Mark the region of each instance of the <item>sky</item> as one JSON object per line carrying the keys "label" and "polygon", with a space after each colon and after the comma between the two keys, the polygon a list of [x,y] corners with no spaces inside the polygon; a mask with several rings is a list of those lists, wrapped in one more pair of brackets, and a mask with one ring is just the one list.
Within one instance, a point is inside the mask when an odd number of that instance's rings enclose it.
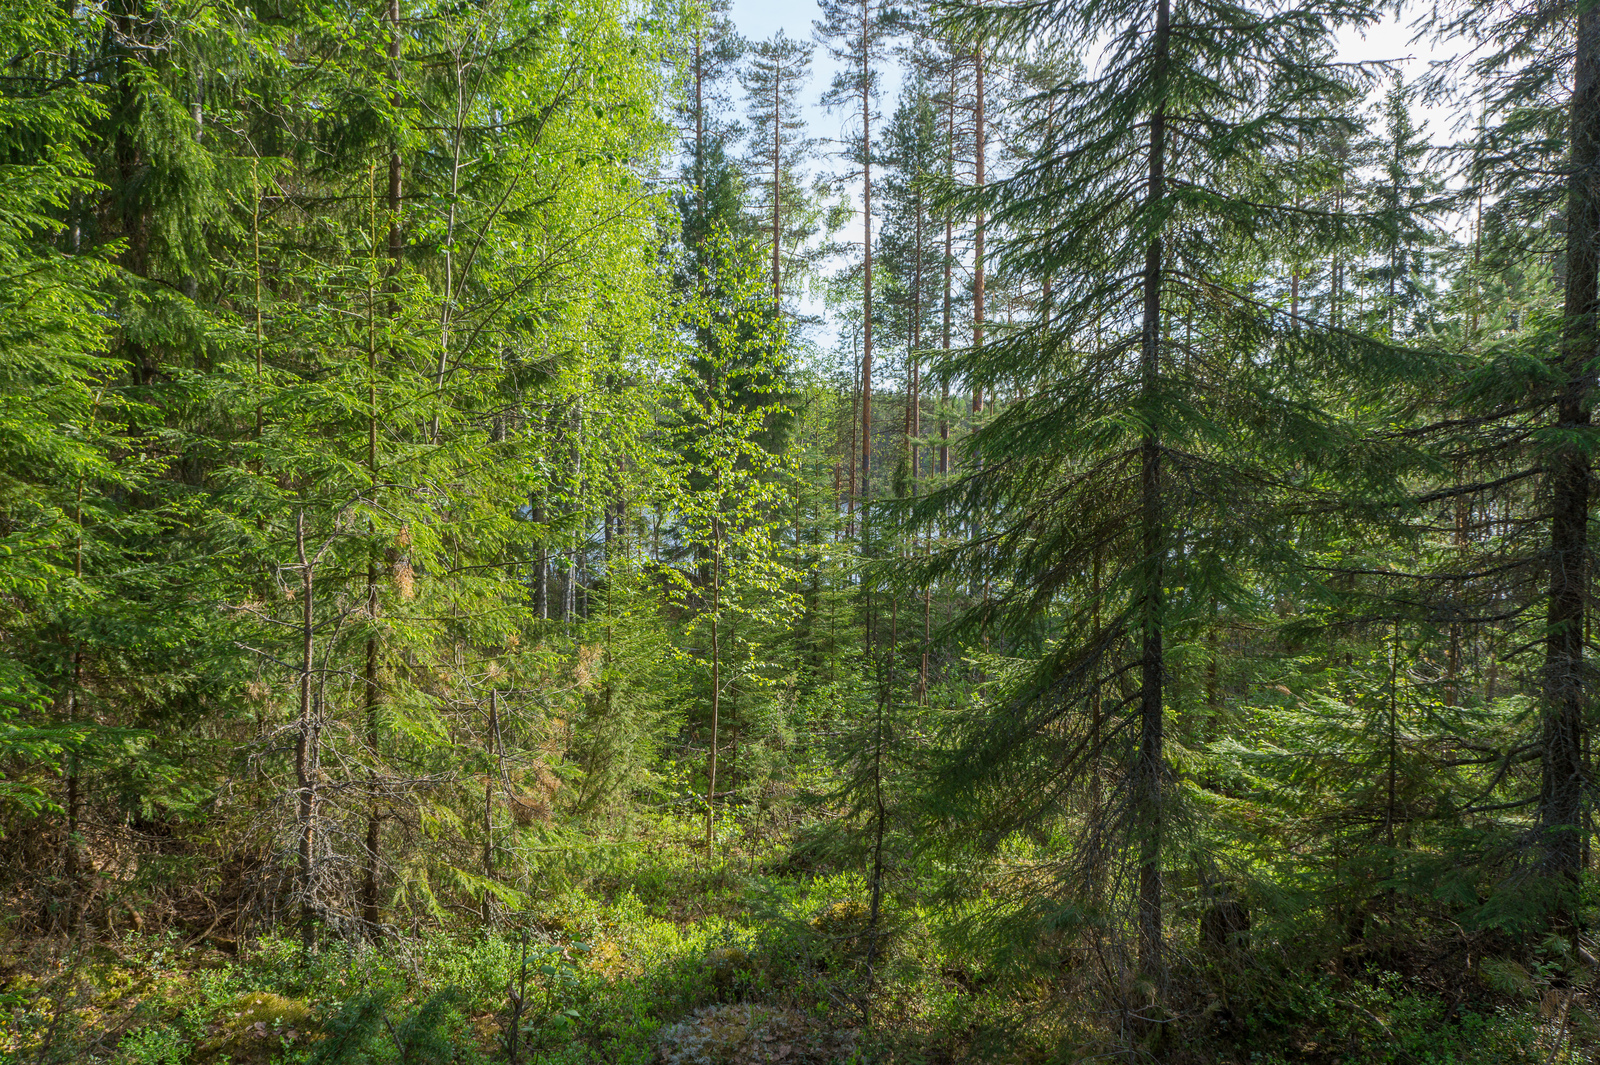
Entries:
{"label": "sky", "polygon": [[[1426,69],[1426,62],[1433,57],[1426,42],[1414,45],[1410,41],[1412,32],[1392,15],[1363,34],[1350,29],[1340,32],[1341,60],[1406,60],[1402,65],[1408,78],[1416,77]],[[766,39],[782,28],[792,38],[813,40],[813,21],[821,16],[815,0],[733,0],[730,13],[735,26],[748,39]],[[813,100],[821,94],[832,74],[828,58],[819,52],[814,62],[812,118],[820,131],[826,131],[836,125]],[[885,100],[891,100],[898,88],[898,76],[885,86]]]}
{"label": "sky", "polygon": [[[1339,59],[1346,61],[1393,61],[1409,82],[1427,72],[1429,62],[1449,58],[1445,53],[1436,51],[1427,41],[1412,43],[1413,30],[1392,15],[1362,33],[1350,29],[1339,32]],[[749,40],[767,39],[782,28],[792,39],[813,40],[813,21],[821,16],[816,0],[733,0],[729,14],[737,30]],[[806,112],[811,135],[823,141],[823,151],[830,150],[829,139],[838,136],[845,116],[828,112],[817,102],[833,76],[834,66],[820,45],[816,50]],[[1415,117],[1427,122],[1429,135],[1437,145],[1450,140],[1455,117],[1444,108],[1416,106]],[[882,105],[885,112],[891,110],[900,87],[898,66],[884,71]],[[824,350],[833,347],[832,331],[826,328],[813,338]],[[803,310],[813,314],[821,313],[820,301],[808,300]],[[859,242],[859,219],[840,236],[849,240],[852,227]],[[1372,103],[1381,96],[1382,87],[1373,90]]]}

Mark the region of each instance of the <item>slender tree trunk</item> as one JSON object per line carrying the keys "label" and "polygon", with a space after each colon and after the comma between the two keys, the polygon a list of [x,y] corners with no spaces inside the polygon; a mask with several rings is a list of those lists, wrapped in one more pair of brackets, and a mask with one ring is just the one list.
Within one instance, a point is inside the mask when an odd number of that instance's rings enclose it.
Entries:
{"label": "slender tree trunk", "polygon": [[[1580,865],[1585,782],[1582,756],[1586,691],[1583,647],[1589,511],[1589,464],[1585,448],[1568,444],[1550,456],[1551,513],[1550,582],[1545,657],[1542,770],[1540,813],[1546,872],[1576,882]],[[1580,8],[1576,16],[1575,78],[1571,109],[1571,175],[1568,188],[1565,297],[1561,368],[1566,378],[1558,397],[1557,425],[1566,436],[1586,434],[1591,418],[1588,404],[1593,391],[1593,361],[1596,356],[1596,312],[1600,305],[1600,11]]]}
{"label": "slender tree trunk", "polygon": [[[983,45],[981,40],[974,52],[974,185],[981,189],[986,183],[985,88]],[[984,210],[977,211],[974,235],[973,314],[972,337],[974,350],[982,348],[984,341],[985,315],[985,253],[986,219]],[[985,406],[982,386],[974,380],[972,387],[971,411],[975,428]],[[973,594],[987,599],[988,578],[986,573],[974,581]],[[983,520],[975,514],[971,523],[971,536],[974,543],[981,539],[983,532]],[[976,469],[981,472],[982,466],[980,458]]]}
{"label": "slender tree trunk", "polygon": [[[366,643],[365,668],[365,713],[368,745],[371,764],[368,775],[368,811],[365,835],[360,900],[363,926],[370,937],[376,937],[382,924],[378,898],[378,882],[381,857],[381,814],[379,806],[379,775],[377,771],[380,746],[379,726],[380,702],[377,674],[379,649],[376,637],[369,637]],[[370,623],[375,624],[378,599],[375,564],[369,561],[368,571]]]}
{"label": "slender tree trunk", "polygon": [[[1097,902],[1100,898],[1104,880],[1102,827],[1103,795],[1101,753],[1103,722],[1103,704],[1100,669],[1097,661],[1091,679],[1090,707],[1089,780],[1089,823],[1091,892]],[[1098,544],[1093,552],[1092,572],[1091,631],[1097,643],[1102,639],[1102,555]]]}
{"label": "slender tree trunk", "polygon": [[1214,597],[1211,604],[1212,619],[1207,634],[1207,657],[1205,687],[1205,695],[1207,711],[1206,736],[1208,741],[1216,739],[1221,710],[1220,687],[1220,608]]}
{"label": "slender tree trunk", "polygon": [[[391,296],[389,315],[397,317],[398,278],[403,251],[403,237],[400,221],[400,212],[402,188],[402,166],[401,147],[397,136],[391,143],[388,164],[388,187],[390,282],[388,289]],[[391,107],[398,110],[402,103],[399,88],[399,65],[402,55],[403,40],[400,27],[400,0],[389,0],[387,12],[390,34],[388,56],[390,63]]]}
{"label": "slender tree trunk", "polygon": [[886,685],[881,685],[877,703],[876,739],[873,761],[874,815],[874,834],[870,883],[870,902],[867,925],[866,992],[869,997],[874,988],[880,931],[884,872],[884,844],[886,820],[886,806],[883,789],[883,755],[886,738],[886,726],[885,715],[889,692]]}
{"label": "slender tree trunk", "polygon": [[[452,75],[454,80],[455,108],[451,133],[450,184],[446,213],[446,223],[442,245],[444,274],[439,326],[439,349],[435,377],[435,407],[431,423],[430,439],[437,444],[440,435],[444,400],[444,383],[449,369],[454,303],[458,286],[454,253],[463,152],[467,119],[466,78],[470,61],[465,54],[467,42],[457,42],[452,55]],[[396,66],[394,77],[398,80],[399,35],[397,31],[390,51]],[[398,31],[398,8],[394,5],[394,27]],[[394,106],[399,109],[399,95],[396,91]],[[465,267],[470,270],[470,257]]]}
{"label": "slender tree trunk", "polygon": [[706,204],[704,191],[705,173],[705,139],[703,89],[704,75],[704,40],[698,30],[693,37],[694,59],[695,139],[694,150],[696,203],[703,219]]}
{"label": "slender tree trunk", "polygon": [[[79,841],[82,807],[79,753],[74,749],[68,754],[67,797],[67,825],[64,870],[68,893],[65,929],[68,938],[76,933],[82,908],[81,863]],[[72,698],[73,717],[76,717],[77,696],[75,689]]]}
{"label": "slender tree trunk", "polygon": [[301,579],[301,658],[299,684],[299,715],[295,752],[295,763],[298,804],[298,885],[301,896],[300,929],[303,947],[309,951],[314,945],[314,850],[317,830],[320,712],[316,704],[313,682],[314,666],[314,563],[307,553],[305,514],[301,509],[296,517],[296,550]]}
{"label": "slender tree trunk", "polygon": [[[1299,330],[1299,310],[1301,274],[1299,262],[1297,258],[1290,265],[1290,279],[1291,283],[1290,302],[1290,323],[1292,329]],[[1304,158],[1303,143],[1297,136],[1296,147],[1297,168]],[[1295,206],[1297,210],[1301,207],[1301,198],[1297,190],[1295,197]]]}
{"label": "slender tree trunk", "polygon": [[922,345],[924,266],[923,248],[925,212],[922,196],[918,191],[915,206],[915,250],[913,267],[912,306],[912,326],[909,339],[910,349],[908,356],[910,365],[909,400],[907,431],[910,441],[912,497],[917,497],[921,473],[921,401],[920,352]]}
{"label": "slender tree trunk", "polygon": [[548,517],[545,502],[545,489],[541,486],[537,499],[532,502],[531,515],[533,524],[538,528],[535,556],[534,613],[542,620],[548,620],[550,615],[549,604],[549,580],[550,562],[547,541],[548,531],[545,527]]}
{"label": "slender tree trunk", "polygon": [[[1455,481],[1459,494],[1454,502],[1453,543],[1457,570],[1464,570],[1467,562],[1466,552],[1471,501],[1462,489],[1466,473],[1463,461],[1458,459],[1455,464]],[[1462,661],[1462,625],[1454,616],[1449,626],[1444,693],[1445,706],[1456,706],[1460,704],[1460,676]],[[1466,590],[1458,580],[1453,586],[1454,598],[1459,602]]]}
{"label": "slender tree trunk", "polygon": [[1397,797],[1398,717],[1398,658],[1399,644],[1398,625],[1392,627],[1390,644],[1387,754],[1385,822],[1385,843],[1389,852],[1388,861],[1390,877],[1394,875],[1394,858]]}
{"label": "slender tree trunk", "polygon": [[[112,150],[117,182],[107,201],[115,205],[123,243],[120,264],[132,275],[142,279],[151,277],[151,213],[141,177],[147,163],[138,129],[147,120],[142,70],[146,67],[142,45],[154,23],[147,17],[139,0],[115,0],[110,9],[116,42],[113,46],[116,93],[115,111],[118,117]],[[140,388],[153,383],[159,371],[154,348],[124,331],[119,337],[119,348],[128,364],[133,383]],[[144,431],[130,420],[129,435],[137,438]]]}
{"label": "slender tree trunk", "polygon": [[[1140,839],[1138,914],[1141,967],[1148,976],[1162,975],[1162,857],[1164,826],[1163,678],[1163,569],[1165,538],[1161,477],[1162,448],[1154,427],[1146,430],[1140,448],[1141,500],[1140,519],[1144,559],[1139,591],[1142,650],[1140,710],[1140,744],[1135,772],[1134,799]],[[1143,282],[1143,310],[1140,362],[1142,402],[1151,418],[1159,395],[1163,246],[1158,235],[1149,244]],[[1157,210],[1164,197],[1166,105],[1164,97],[1170,29],[1170,0],[1158,0],[1154,45],[1155,59],[1153,74],[1157,102],[1150,120],[1147,210]]]}
{"label": "slender tree trunk", "polygon": [[707,763],[707,804],[705,837],[708,865],[714,855],[714,820],[720,717],[720,587],[721,537],[719,521],[713,519],[712,584],[712,603],[710,621],[711,649],[711,718],[710,741]]}
{"label": "slender tree trunk", "polygon": [[[582,541],[574,539],[569,552],[564,591],[565,598],[563,620],[570,624],[582,616],[579,606],[580,566],[583,562],[582,553]],[[574,408],[574,478],[580,507],[587,496],[584,478],[584,412],[581,394]]]}
{"label": "slender tree trunk", "polygon": [[[920,443],[921,427],[921,402],[920,351],[922,346],[924,269],[924,238],[925,206],[922,196],[917,192],[915,213],[915,254],[913,270],[912,327],[910,338],[910,396],[907,431],[912,442],[910,448],[910,481],[912,498],[919,498],[922,454]],[[924,705],[926,701],[931,624],[931,587],[923,587],[923,630],[917,686],[917,705]],[[910,550],[915,551],[917,546],[914,538]]]}
{"label": "slender tree trunk", "polygon": [[[360,895],[363,925],[368,936],[374,935],[378,924],[377,889],[380,822],[378,806],[377,766],[379,755],[378,641],[376,631],[379,606],[376,531],[369,522],[369,539],[366,572],[366,609],[369,631],[365,644],[364,683],[364,712],[367,734],[368,782],[368,814]],[[377,435],[378,413],[376,390],[377,350],[372,292],[369,284],[369,327],[367,360],[368,422],[367,469],[372,506],[376,507],[377,483]]]}
{"label": "slender tree trunk", "polygon": [[[861,45],[862,64],[860,89],[862,106],[863,226],[864,254],[863,267],[863,345],[862,381],[861,497],[864,509],[869,500],[871,487],[873,353],[873,281],[871,127],[871,79],[869,39],[870,0],[864,0],[862,10]],[[867,519],[864,512],[862,522],[863,549],[866,549]]]}
{"label": "slender tree trunk", "polygon": [[[66,934],[70,937],[76,933],[83,906],[82,863],[80,848],[82,801],[81,761],[78,749],[75,745],[68,753],[66,810],[67,818],[64,863],[64,873],[69,894],[66,921]],[[67,721],[76,722],[80,719],[80,694],[84,657],[84,642],[79,640],[72,656],[67,705]],[[86,486],[84,476],[77,480],[74,513],[75,541],[73,570],[75,578],[81,583],[84,571],[83,497]]]}
{"label": "slender tree trunk", "polygon": [[780,199],[781,193],[781,140],[782,118],[781,100],[782,56],[780,49],[774,56],[773,85],[774,89],[773,132],[772,224],[773,228],[772,273],[774,306],[781,306],[781,276],[780,259],[781,225]]}
{"label": "slender tree trunk", "polygon": [[[837,516],[837,510],[846,490],[846,484],[839,464],[836,460],[832,467],[833,493],[835,512],[835,519]],[[853,439],[851,446],[848,452],[847,457],[852,469],[854,465]],[[852,404],[851,423],[853,427],[853,387],[852,390]],[[834,534],[837,540],[838,532],[838,527],[834,526]]]}
{"label": "slender tree trunk", "polygon": [[[983,47],[981,41],[974,53],[974,185],[981,189],[986,183],[985,83]],[[975,349],[982,347],[984,340],[985,314],[985,254],[986,220],[985,213],[980,209],[976,215],[974,237],[973,344]],[[972,389],[972,412],[975,416],[982,413],[984,401],[982,386],[974,382]]]}
{"label": "slender tree trunk", "polygon": [[[378,679],[380,651],[376,629],[379,610],[378,570],[374,544],[369,547],[366,588],[369,631],[365,649],[364,692],[365,721],[370,760],[368,806],[360,896],[362,921],[368,935],[376,937],[381,924],[378,883],[381,860],[381,814],[378,802],[380,749],[379,725],[381,702]],[[403,235],[400,222],[402,187],[402,155],[397,136],[390,145],[387,179],[388,245],[387,310],[391,330],[397,328],[399,276],[403,251]],[[378,480],[377,437],[379,416],[376,389],[378,366],[376,338],[368,337],[368,475],[375,506]],[[390,0],[387,9],[390,37],[388,56],[390,62],[391,106],[398,110],[401,102],[399,88],[399,64],[402,54],[399,0]],[[441,381],[444,356],[441,352]]]}
{"label": "slender tree trunk", "polygon": [[857,440],[860,424],[856,416],[859,408],[860,396],[860,366],[859,361],[853,368],[851,400],[850,435],[848,457],[847,534],[848,539],[854,539],[857,496],[857,466],[855,460]]}
{"label": "slender tree trunk", "polygon": [[[493,789],[498,769],[498,760],[496,756],[498,749],[499,725],[497,691],[491,688],[486,745],[489,749],[489,762],[485,775],[484,810],[484,837],[483,868],[485,881],[493,881],[495,868],[494,857]],[[493,915],[493,896],[486,885],[481,899],[482,919],[486,926],[491,922]]]}
{"label": "slender tree trunk", "polygon": [[[941,348],[947,363],[952,344],[953,306],[954,218],[946,211],[944,230],[942,329]],[[947,173],[953,180],[955,168],[955,117],[958,82],[956,58],[952,56],[950,60],[950,79],[947,104]],[[949,379],[946,375],[942,383],[938,471],[941,477],[949,473],[949,427],[948,413],[950,393]]]}
{"label": "slender tree trunk", "polygon": [[[1335,327],[1341,325],[1341,314],[1344,267],[1339,248],[1337,244],[1331,255],[1329,286],[1329,323]],[[1344,168],[1347,153],[1343,148],[1337,152],[1340,165],[1338,181],[1334,189],[1334,213],[1342,216],[1346,176]]]}
{"label": "slender tree trunk", "polygon": [[253,157],[251,162],[252,176],[252,224],[251,231],[253,250],[254,288],[254,338],[255,384],[258,391],[254,414],[254,438],[259,441],[263,431],[263,405],[259,391],[262,381],[264,358],[264,320],[262,307],[263,283],[260,236],[260,221],[262,194],[259,181],[259,160]]}

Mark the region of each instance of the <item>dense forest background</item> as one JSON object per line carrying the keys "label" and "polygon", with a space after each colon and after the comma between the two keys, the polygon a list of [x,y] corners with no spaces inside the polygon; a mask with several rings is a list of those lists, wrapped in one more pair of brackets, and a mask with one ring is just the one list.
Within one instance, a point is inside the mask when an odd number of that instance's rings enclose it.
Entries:
{"label": "dense forest background", "polygon": [[[1583,1062],[1600,1052],[1595,831],[1594,404],[1600,358],[1600,11],[1585,3],[1466,0],[1400,13],[1443,56],[1420,80],[1337,57],[1336,38],[1395,15],[1363,0],[907,0],[824,0],[813,38],[744,39],[722,3],[603,0],[2,0],[0,38],[0,1061],[149,1063],[950,1061]],[[1424,103],[1461,119],[1429,130]]]}

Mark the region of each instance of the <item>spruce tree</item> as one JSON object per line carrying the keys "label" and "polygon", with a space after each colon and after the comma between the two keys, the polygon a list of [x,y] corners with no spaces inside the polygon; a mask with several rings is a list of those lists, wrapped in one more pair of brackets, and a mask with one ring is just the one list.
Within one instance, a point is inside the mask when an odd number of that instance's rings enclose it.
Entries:
{"label": "spruce tree", "polygon": [[1460,397],[1492,427],[1462,449],[1481,455],[1488,441],[1507,464],[1504,476],[1520,480],[1537,472],[1541,486],[1536,512],[1542,543],[1514,544],[1520,568],[1541,578],[1544,622],[1541,640],[1537,865],[1552,892],[1557,923],[1569,922],[1583,856],[1590,783],[1587,769],[1589,673],[1585,650],[1590,539],[1590,479],[1595,440],[1590,410],[1600,349],[1595,322],[1600,310],[1600,36],[1600,14],[1580,4],[1550,7],[1459,5],[1441,8],[1430,21],[1435,30],[1471,41],[1476,46],[1439,74],[1462,76],[1480,113],[1469,148],[1473,193],[1490,198],[1518,271],[1538,276],[1528,253],[1539,248],[1558,262],[1559,310],[1552,296],[1515,324],[1511,335],[1492,347]]}
{"label": "spruce tree", "polygon": [[[99,727],[91,707],[93,617],[109,608],[123,527],[117,498],[138,489],[148,470],[116,457],[118,425],[133,414],[117,386],[121,368],[104,350],[108,329],[102,292],[110,279],[110,264],[81,243],[82,205],[96,190],[83,159],[73,152],[104,112],[86,86],[57,77],[50,57],[70,53],[73,27],[57,5],[12,4],[0,29],[0,50],[12,59],[0,123],[0,290],[0,342],[7,352],[0,375],[0,631],[6,633],[0,657],[0,753],[9,767],[0,778],[0,813],[10,825],[47,813],[64,814],[61,879],[66,897],[58,912],[70,933],[82,906],[81,845],[82,781],[96,754],[95,740],[115,740]],[[50,785],[53,777],[72,781],[64,796]]]}
{"label": "spruce tree", "polygon": [[1040,37],[1068,52],[1112,27],[1091,73],[1066,73],[1029,99],[1019,125],[1038,150],[1002,181],[952,191],[948,200],[973,216],[986,211],[1010,236],[1002,257],[1008,271],[1060,280],[1050,318],[942,360],[938,372],[990,390],[1021,371],[1033,387],[970,437],[967,476],[916,508],[924,523],[949,510],[985,523],[983,536],[935,556],[922,579],[955,572],[993,584],[994,594],[966,615],[968,638],[988,634],[1028,662],[967,725],[947,778],[951,796],[967,793],[995,831],[1065,814],[1073,786],[1104,760],[1116,766],[1115,807],[1085,827],[1087,856],[1114,839],[1132,867],[1131,905],[1141,970],[1160,982],[1168,907],[1166,880],[1182,820],[1165,752],[1173,645],[1209,615],[1213,601],[1246,603],[1262,583],[1314,581],[1295,554],[1286,502],[1331,475],[1349,491],[1383,490],[1338,456],[1359,428],[1342,422],[1322,401],[1335,379],[1370,396],[1375,382],[1414,366],[1383,345],[1277,312],[1253,283],[1275,242],[1331,239],[1355,222],[1347,216],[1294,209],[1292,152],[1297,139],[1341,122],[1336,105],[1360,89],[1359,75],[1330,61],[1332,27],[1373,18],[1371,9],[1341,2],[1285,9],[1154,0],[1146,4],[959,5],[949,21],[970,39],[1018,52]]}
{"label": "spruce tree", "polygon": [[1428,291],[1433,265],[1430,258],[1440,243],[1438,234],[1441,217],[1448,208],[1443,179],[1431,170],[1433,149],[1428,140],[1426,124],[1419,126],[1411,115],[1417,89],[1395,79],[1376,108],[1382,127],[1378,135],[1359,146],[1376,172],[1363,191],[1369,214],[1383,218],[1389,228],[1381,248],[1374,249],[1379,258],[1365,278],[1373,294],[1367,331],[1382,330],[1395,337],[1413,337],[1426,332],[1430,324],[1422,315],[1433,302]]}

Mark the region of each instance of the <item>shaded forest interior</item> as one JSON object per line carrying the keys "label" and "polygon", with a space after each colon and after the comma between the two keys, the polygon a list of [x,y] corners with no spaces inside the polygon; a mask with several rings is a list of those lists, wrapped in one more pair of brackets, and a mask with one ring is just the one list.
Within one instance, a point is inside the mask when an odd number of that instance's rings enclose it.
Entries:
{"label": "shaded forest interior", "polygon": [[1600,357],[1600,11],[1568,1],[1458,0],[1399,12],[1439,60],[1413,82],[1392,65],[1343,61],[1338,43],[1395,15],[1364,0],[824,0],[810,33],[746,39],[721,0],[0,0],[0,1063],[641,1063],[1570,1063],[1600,1060],[1600,871],[1595,854],[1594,405]]}

